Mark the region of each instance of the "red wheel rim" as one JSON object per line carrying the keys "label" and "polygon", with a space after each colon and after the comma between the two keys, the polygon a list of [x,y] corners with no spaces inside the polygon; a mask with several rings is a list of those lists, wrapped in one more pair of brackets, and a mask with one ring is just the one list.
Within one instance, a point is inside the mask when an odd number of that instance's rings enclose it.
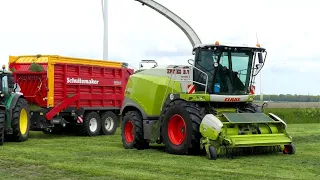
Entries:
{"label": "red wheel rim", "polygon": [[186,125],[184,120],[180,115],[176,114],[169,119],[168,126],[168,135],[170,140],[174,145],[178,145],[182,144],[186,136]]}
{"label": "red wheel rim", "polygon": [[284,147],[284,153],[287,154],[290,152],[290,146],[286,145]]}
{"label": "red wheel rim", "polygon": [[127,122],[126,122],[124,131],[125,135],[125,140],[129,143],[131,143],[133,141],[134,137],[133,132],[132,134],[133,128],[133,124],[131,120]]}

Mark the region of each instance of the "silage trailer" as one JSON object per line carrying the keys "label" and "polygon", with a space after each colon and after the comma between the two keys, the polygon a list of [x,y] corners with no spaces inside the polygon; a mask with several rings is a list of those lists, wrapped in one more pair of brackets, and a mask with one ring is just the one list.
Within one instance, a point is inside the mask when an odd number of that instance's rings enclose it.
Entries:
{"label": "silage trailer", "polygon": [[81,131],[83,135],[93,136],[101,134],[107,135],[115,133],[118,123],[118,116],[124,97],[124,90],[130,75],[133,74],[133,69],[128,69],[126,63],[89,59],[77,58],[54,55],[28,55],[24,56],[9,56],[9,68],[13,73],[16,84],[18,83],[25,98],[30,105],[31,125],[30,129],[34,131],[41,131],[54,133],[60,133],[65,129],[66,125],[81,125]]}

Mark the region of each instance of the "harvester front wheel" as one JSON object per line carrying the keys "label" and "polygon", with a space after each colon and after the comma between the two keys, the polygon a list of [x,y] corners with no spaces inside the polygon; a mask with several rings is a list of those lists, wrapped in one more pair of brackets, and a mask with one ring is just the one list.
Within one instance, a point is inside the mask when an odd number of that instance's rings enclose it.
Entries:
{"label": "harvester front wheel", "polygon": [[101,134],[106,135],[113,135],[116,131],[118,125],[117,121],[117,117],[116,114],[110,111],[107,111],[101,115]]}
{"label": "harvester front wheel", "polygon": [[99,135],[101,128],[101,120],[99,114],[93,111],[85,114],[83,123],[82,130],[83,135],[88,136],[95,136]]}
{"label": "harvester front wheel", "polygon": [[5,112],[4,110],[0,110],[0,146],[3,145],[4,139],[4,134],[5,124],[4,126],[5,120]]}
{"label": "harvester front wheel", "polygon": [[295,154],[296,149],[294,145],[295,144],[290,144],[288,145],[284,145],[284,148],[283,153],[286,154]]}
{"label": "harvester front wheel", "polygon": [[13,137],[14,141],[20,142],[25,141],[28,139],[30,126],[30,121],[29,108],[28,104],[26,100],[22,98],[19,98],[13,110],[12,115],[12,119],[11,126],[13,130]]}
{"label": "harvester front wheel", "polygon": [[140,113],[136,111],[130,111],[125,114],[125,115],[122,120],[122,125],[121,132],[123,145],[126,149],[130,149],[135,148],[140,149],[147,148],[149,144],[144,140],[143,127],[143,121],[142,117]]}
{"label": "harvester front wheel", "polygon": [[198,154],[200,151],[200,141],[201,135],[199,131],[199,127],[203,117],[204,117],[204,112],[193,103],[183,101],[179,101],[175,102],[175,101],[169,104],[164,111],[162,126],[162,133],[163,141],[166,147],[167,152],[174,154]]}

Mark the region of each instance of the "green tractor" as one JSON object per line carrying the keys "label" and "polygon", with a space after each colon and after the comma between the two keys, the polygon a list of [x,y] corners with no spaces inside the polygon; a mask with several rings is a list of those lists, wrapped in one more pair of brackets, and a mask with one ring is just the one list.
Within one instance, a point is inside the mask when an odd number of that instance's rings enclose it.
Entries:
{"label": "green tractor", "polygon": [[148,148],[150,143],[164,143],[167,152],[175,154],[196,154],[205,151],[209,159],[215,159],[220,155],[226,155],[244,151],[261,152],[277,152],[282,151],[286,154],[292,154],[296,151],[291,139],[286,130],[287,124],[273,113],[266,115],[263,111],[263,106],[254,105],[253,85],[254,79],[263,66],[266,56],[266,50],[260,47],[232,46],[219,45],[217,41],[215,44],[203,44],[195,46],[193,50],[195,56],[195,60],[189,60],[189,66],[183,65],[172,65],[165,67],[160,66],[138,72],[130,76],[125,92],[125,98],[122,111],[122,141],[125,148]]}
{"label": "green tractor", "polygon": [[5,140],[20,142],[27,140],[29,135],[30,121],[30,113],[28,104],[22,93],[19,90],[19,85],[14,82],[14,77],[12,72],[5,70],[4,64],[2,67],[2,71],[0,71],[0,104],[1,102],[0,109],[0,145],[2,145]]}

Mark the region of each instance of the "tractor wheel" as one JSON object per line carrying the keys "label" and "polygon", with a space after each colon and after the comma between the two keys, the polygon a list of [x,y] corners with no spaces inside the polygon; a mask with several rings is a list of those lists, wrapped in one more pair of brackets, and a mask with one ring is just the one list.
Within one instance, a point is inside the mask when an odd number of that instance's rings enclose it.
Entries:
{"label": "tractor wheel", "polygon": [[28,139],[30,127],[30,120],[29,109],[28,104],[26,100],[22,98],[19,98],[14,108],[12,113],[12,117],[11,126],[13,130],[13,140],[19,142],[25,141]]}
{"label": "tractor wheel", "polygon": [[138,149],[148,148],[149,143],[148,143],[144,140],[143,125],[143,121],[142,117],[140,113],[136,111],[130,111],[125,114],[125,115],[122,120],[122,126],[121,131],[123,146],[127,149],[137,148]]}
{"label": "tractor wheel", "polygon": [[116,114],[110,111],[107,111],[101,115],[101,131],[100,133],[104,135],[113,135],[116,131],[118,125],[117,118]]}
{"label": "tractor wheel", "polygon": [[91,112],[89,112],[84,115],[84,118],[82,126],[82,134],[86,136],[96,136],[100,134],[101,126],[101,120],[99,114],[93,111]]}
{"label": "tractor wheel", "polygon": [[167,152],[174,154],[198,154],[201,152],[200,147],[200,142],[201,134],[199,131],[199,127],[202,120],[205,115],[203,109],[199,108],[193,103],[178,100],[170,103],[163,112],[163,115],[161,119],[162,125],[161,131],[162,133],[163,141],[166,147]]}
{"label": "tractor wheel", "polygon": [[294,145],[295,144],[291,144],[289,145],[284,145],[284,148],[283,153],[286,154],[295,154],[296,149]]}
{"label": "tractor wheel", "polygon": [[4,132],[5,128],[5,112],[4,110],[0,110],[0,146],[3,145],[4,140],[4,136],[5,130]]}

